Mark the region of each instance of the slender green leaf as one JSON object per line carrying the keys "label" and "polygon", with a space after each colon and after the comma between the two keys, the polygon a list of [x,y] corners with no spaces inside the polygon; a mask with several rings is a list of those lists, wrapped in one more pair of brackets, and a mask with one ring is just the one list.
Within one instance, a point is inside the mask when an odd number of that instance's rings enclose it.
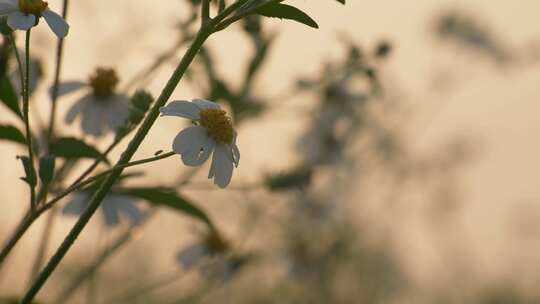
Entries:
{"label": "slender green leaf", "polygon": [[6,77],[2,77],[0,80],[0,101],[9,109],[19,117],[22,118],[22,116],[19,105],[18,100],[17,94],[10,80]]}
{"label": "slender green leaf", "polygon": [[295,7],[284,4],[271,2],[270,4],[264,5],[260,8],[255,11],[255,13],[268,17],[293,20],[311,27],[315,28],[319,28],[318,24],[308,15],[299,9]]}
{"label": "slender green leaf", "polygon": [[67,158],[84,158],[103,159],[106,163],[110,163],[97,149],[81,140],[76,138],[71,137],[59,138],[52,146],[51,149],[51,154],[52,154],[58,157]]}
{"label": "slender green leaf", "polygon": [[174,189],[159,187],[149,188],[151,187],[136,187],[134,188],[125,188],[115,191],[145,200],[154,205],[159,206],[164,206],[189,215],[203,221],[211,227],[214,227],[211,221],[204,211],[190,202],[185,198],[179,195]]}
{"label": "slender green leaf", "polygon": [[26,145],[26,141],[25,137],[22,132],[15,127],[11,125],[0,125],[0,140],[6,140],[14,142],[19,144]]}

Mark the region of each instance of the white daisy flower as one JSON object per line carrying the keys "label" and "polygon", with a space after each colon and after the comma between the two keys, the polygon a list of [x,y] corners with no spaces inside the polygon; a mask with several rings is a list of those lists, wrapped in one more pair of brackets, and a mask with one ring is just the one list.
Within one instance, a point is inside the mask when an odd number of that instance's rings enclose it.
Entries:
{"label": "white daisy flower", "polygon": [[[137,206],[136,203],[136,199],[130,196],[121,194],[109,193],[102,202],[101,209],[103,213],[105,224],[110,227],[114,227],[120,223],[121,214],[128,218],[132,224],[138,224],[142,222],[144,216]],[[62,211],[63,214],[68,215],[81,215],[87,207],[92,194],[91,192],[81,191],[83,192],[78,192],[72,195],[72,199],[66,205]]]}
{"label": "white daisy flower", "polygon": [[222,110],[218,104],[204,100],[196,99],[191,102],[187,101],[173,101],[166,106],[160,109],[162,116],[177,116],[189,119],[197,124],[183,130],[175,138],[173,144],[173,151],[181,155],[183,163],[188,166],[198,166],[204,163],[210,156],[213,151],[213,156],[208,178],[213,178],[215,184],[222,188],[226,187],[229,184],[232,177],[233,168],[238,166],[240,157],[240,153],[236,141],[236,133],[232,125],[231,118]]}
{"label": "white daisy flower", "polygon": [[14,30],[23,30],[25,31],[37,25],[40,17],[43,17],[51,29],[59,38],[63,38],[68,34],[69,26],[62,17],[48,8],[48,3],[42,0],[0,0],[0,16],[7,16],[7,24]]}
{"label": "white daisy flower", "polygon": [[112,131],[125,122],[129,114],[129,97],[123,94],[114,93],[119,80],[116,73],[113,69],[97,68],[94,74],[91,75],[88,83],[74,81],[61,83],[59,87],[59,96],[72,92],[81,88],[87,87],[91,89],[90,93],[84,96],[74,103],[65,117],[65,121],[70,124],[79,116],[81,116],[81,128],[84,133],[90,135],[97,137],[104,135],[107,130]]}

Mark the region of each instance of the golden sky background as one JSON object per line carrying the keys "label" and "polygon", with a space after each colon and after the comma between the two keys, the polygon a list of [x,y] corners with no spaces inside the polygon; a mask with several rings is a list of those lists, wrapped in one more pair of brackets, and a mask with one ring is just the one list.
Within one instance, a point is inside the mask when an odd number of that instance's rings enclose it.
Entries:
{"label": "golden sky background", "polygon": [[[318,72],[321,60],[341,56],[336,34],[344,33],[362,45],[372,46],[381,39],[391,40],[395,51],[382,70],[382,80],[400,89],[404,103],[415,107],[414,126],[408,133],[414,147],[425,153],[455,137],[466,136],[478,143],[478,150],[473,163],[461,172],[460,179],[463,188],[464,206],[458,215],[453,229],[447,233],[460,239],[466,252],[479,272],[489,276],[508,272],[512,269],[526,270],[539,265],[540,227],[536,223],[531,238],[514,238],[509,231],[514,215],[525,213],[540,224],[540,144],[536,137],[540,130],[539,108],[540,94],[540,65],[532,63],[516,67],[502,68],[473,54],[442,46],[431,35],[430,26],[438,13],[448,9],[459,8],[478,16],[510,47],[518,49],[540,40],[539,0],[473,0],[454,1],[436,0],[397,1],[393,0],[369,1],[349,0],[347,6],[338,5],[331,0],[297,0],[290,3],[302,8],[318,21],[321,29],[315,30],[296,24],[272,20],[267,24],[281,34],[264,72],[259,79],[258,88],[263,96],[285,91],[296,77]],[[71,30],[66,43],[66,53],[63,74],[64,79],[85,79],[96,65],[115,66],[122,75],[132,75],[147,63],[148,58],[172,45],[176,37],[171,27],[177,17],[183,15],[177,0],[142,1],[126,0],[92,0],[88,1],[73,1],[69,16]],[[239,142],[242,153],[242,162],[232,184],[256,180],[264,172],[287,167],[295,158],[292,145],[302,126],[302,120],[292,109],[307,102],[299,100],[273,114],[247,123],[240,129]],[[413,210],[396,223],[396,236],[411,268],[420,281],[428,281],[451,267],[436,249],[434,232],[427,229],[421,217]],[[17,179],[23,173],[15,158],[17,147],[1,144],[0,155],[4,156],[0,173],[1,196],[0,241],[9,233],[26,206],[26,186]],[[220,59],[218,69],[233,80],[239,74],[238,62],[247,52],[238,28],[233,28],[210,39]],[[145,157],[160,149],[167,150],[180,125],[177,121],[159,119],[135,159]],[[41,25],[34,38],[35,46],[31,53],[44,60],[47,80],[52,81],[54,41],[46,26]],[[165,213],[157,226],[151,224],[141,241],[152,242],[154,233],[189,231],[189,225],[177,222],[177,217]],[[36,239],[27,236],[14,252],[8,268],[16,272],[31,259]],[[169,267],[174,260],[171,256],[182,242],[178,241],[157,244],[151,256],[163,268]],[[169,181],[169,176],[160,173],[160,168],[183,167],[176,157],[150,168],[150,179],[156,183]],[[81,236],[70,259],[84,252],[98,232],[94,227]],[[449,71],[453,79],[451,89],[435,90],[432,85],[440,74]],[[218,204],[215,210],[217,220],[226,222],[227,208],[216,193],[205,194]],[[164,68],[148,89],[157,95],[173,67]],[[54,245],[60,242],[74,220],[64,220],[56,229]],[[0,294],[22,286],[15,281],[3,276],[0,280]],[[193,91],[181,84],[173,95],[173,99],[193,99]],[[34,108],[47,109],[46,85],[41,85],[43,99],[36,98]],[[58,11],[60,1],[50,1],[51,7]],[[34,236],[40,230],[38,225],[31,230]],[[197,180],[205,179],[202,173]],[[66,106],[72,100],[65,99]]]}

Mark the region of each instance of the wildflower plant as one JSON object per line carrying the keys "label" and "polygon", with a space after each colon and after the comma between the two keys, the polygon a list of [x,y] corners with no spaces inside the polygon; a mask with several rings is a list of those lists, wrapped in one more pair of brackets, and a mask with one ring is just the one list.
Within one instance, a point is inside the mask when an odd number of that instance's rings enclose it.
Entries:
{"label": "wildflower plant", "polygon": [[[134,201],[145,201],[153,207],[167,207],[194,218],[208,227],[210,233],[200,254],[223,252],[228,248],[225,243],[216,241],[219,234],[216,227],[204,210],[184,197],[173,187],[160,185],[135,187],[119,183],[130,175],[124,172],[127,168],[146,164],[179,155],[184,165],[197,168],[211,158],[208,177],[220,188],[226,188],[233,179],[233,172],[240,162],[240,145],[235,120],[262,112],[263,106],[252,91],[252,84],[273,40],[273,35],[264,35],[260,27],[261,18],[277,18],[295,21],[313,28],[318,28],[318,23],[301,10],[288,4],[283,0],[189,1],[199,12],[192,15],[187,24],[191,29],[197,25],[198,29],[180,42],[188,48],[156,99],[146,91],[117,90],[121,77],[111,68],[97,68],[86,81],[63,81],[61,71],[65,39],[69,39],[69,25],[66,20],[70,0],[64,0],[61,16],[51,10],[48,3],[42,0],[0,0],[0,27],[3,37],[0,83],[0,100],[20,120],[21,130],[18,124],[0,124],[0,139],[12,142],[25,148],[26,153],[18,156],[24,172],[22,179],[28,186],[29,196],[28,210],[0,251],[0,267],[22,237],[39,217],[47,213],[54,217],[54,210],[68,198],[62,212],[77,215],[78,221],[46,264],[43,258],[45,249],[36,257],[31,285],[21,299],[20,303],[31,303],[83,231],[98,208],[103,208],[107,224],[118,224],[120,211],[127,215],[136,226],[147,218],[135,205]],[[251,59],[244,83],[240,91],[234,91],[212,71],[212,56],[204,45],[211,36],[227,29],[236,22],[242,22],[255,47],[255,56]],[[46,123],[31,122],[30,99],[30,84],[35,80],[30,71],[32,46],[31,31],[43,18],[58,39],[53,83],[50,88],[50,112]],[[188,119],[194,125],[181,131],[172,141],[172,152],[159,151],[152,157],[131,161],[158,118],[164,116],[176,116]],[[168,101],[196,58],[210,81],[209,91],[191,101]],[[82,133],[92,136],[94,141],[108,134],[114,134],[114,141],[104,150],[85,138],[79,138],[56,126],[58,102],[77,90],[87,90],[83,97],[74,101],[65,118],[66,122],[71,123],[80,118]],[[9,62],[16,64],[19,72],[17,81],[22,93],[18,96],[16,86],[8,76]],[[110,154],[130,134],[131,138],[116,162],[110,161]],[[70,183],[71,175],[85,158],[93,163]],[[25,33],[24,52],[19,52],[16,37],[21,30]],[[228,102],[233,113],[228,113],[216,102]],[[189,71],[189,79],[195,79],[196,72]]]}

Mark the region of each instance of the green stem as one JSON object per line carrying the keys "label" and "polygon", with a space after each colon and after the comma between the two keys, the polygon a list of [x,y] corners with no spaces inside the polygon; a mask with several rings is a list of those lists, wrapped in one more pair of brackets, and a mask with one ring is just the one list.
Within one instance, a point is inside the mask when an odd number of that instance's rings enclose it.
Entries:
{"label": "green stem", "polygon": [[[63,54],[64,38],[60,38],[57,45],[56,60],[56,65],[54,78],[54,82],[51,94],[51,107],[50,112],[49,125],[47,131],[47,142],[49,146],[54,134],[54,128],[56,119],[57,105],[57,100],[59,93],[60,74],[61,70]],[[63,6],[62,17],[65,21],[67,18],[67,13],[69,4],[69,0],[63,0]]]}
{"label": "green stem", "polygon": [[237,8],[250,0],[239,0],[226,9],[214,19],[204,24],[197,34],[192,44],[178,65],[155,103],[150,110],[142,124],[124,152],[123,152],[114,169],[110,174],[103,182],[94,194],[88,206],[51,259],[36,279],[21,301],[22,304],[29,304],[34,298],[64,257],[98,208],[101,202],[116,181],[121,176],[123,169],[121,166],[128,164],[130,160],[138,149],[151,128],[159,116],[159,109],[166,104],[193,60],[203,45],[206,40],[215,30],[215,24],[225,18]]}
{"label": "green stem", "polygon": [[32,210],[35,210],[36,206],[36,199],[35,184],[37,178],[34,163],[34,155],[30,125],[29,118],[29,97],[30,67],[30,45],[31,29],[28,29],[26,32],[25,53],[25,61],[26,61],[24,82],[23,89],[23,113],[24,121],[26,132],[26,138],[28,150],[29,159],[30,173],[33,176],[28,176],[29,180],[28,179],[31,194],[30,199],[30,205]]}
{"label": "green stem", "polygon": [[210,21],[210,0],[203,0],[202,3],[201,12],[202,18],[202,26],[209,21]]}
{"label": "green stem", "polygon": [[[165,105],[181,80],[184,74],[202,46],[213,30],[213,24],[210,22],[201,28],[190,47],[182,59],[155,103],[150,110],[142,124],[117,163],[116,167],[128,164],[130,160],[138,149],[152,126],[159,116],[159,109]],[[114,169],[97,190],[90,201],[88,206],[51,259],[37,278],[32,286],[27,292],[21,302],[23,304],[30,304],[38,292],[64,257],[97,209],[109,190],[120,176],[124,168],[119,167]]]}

